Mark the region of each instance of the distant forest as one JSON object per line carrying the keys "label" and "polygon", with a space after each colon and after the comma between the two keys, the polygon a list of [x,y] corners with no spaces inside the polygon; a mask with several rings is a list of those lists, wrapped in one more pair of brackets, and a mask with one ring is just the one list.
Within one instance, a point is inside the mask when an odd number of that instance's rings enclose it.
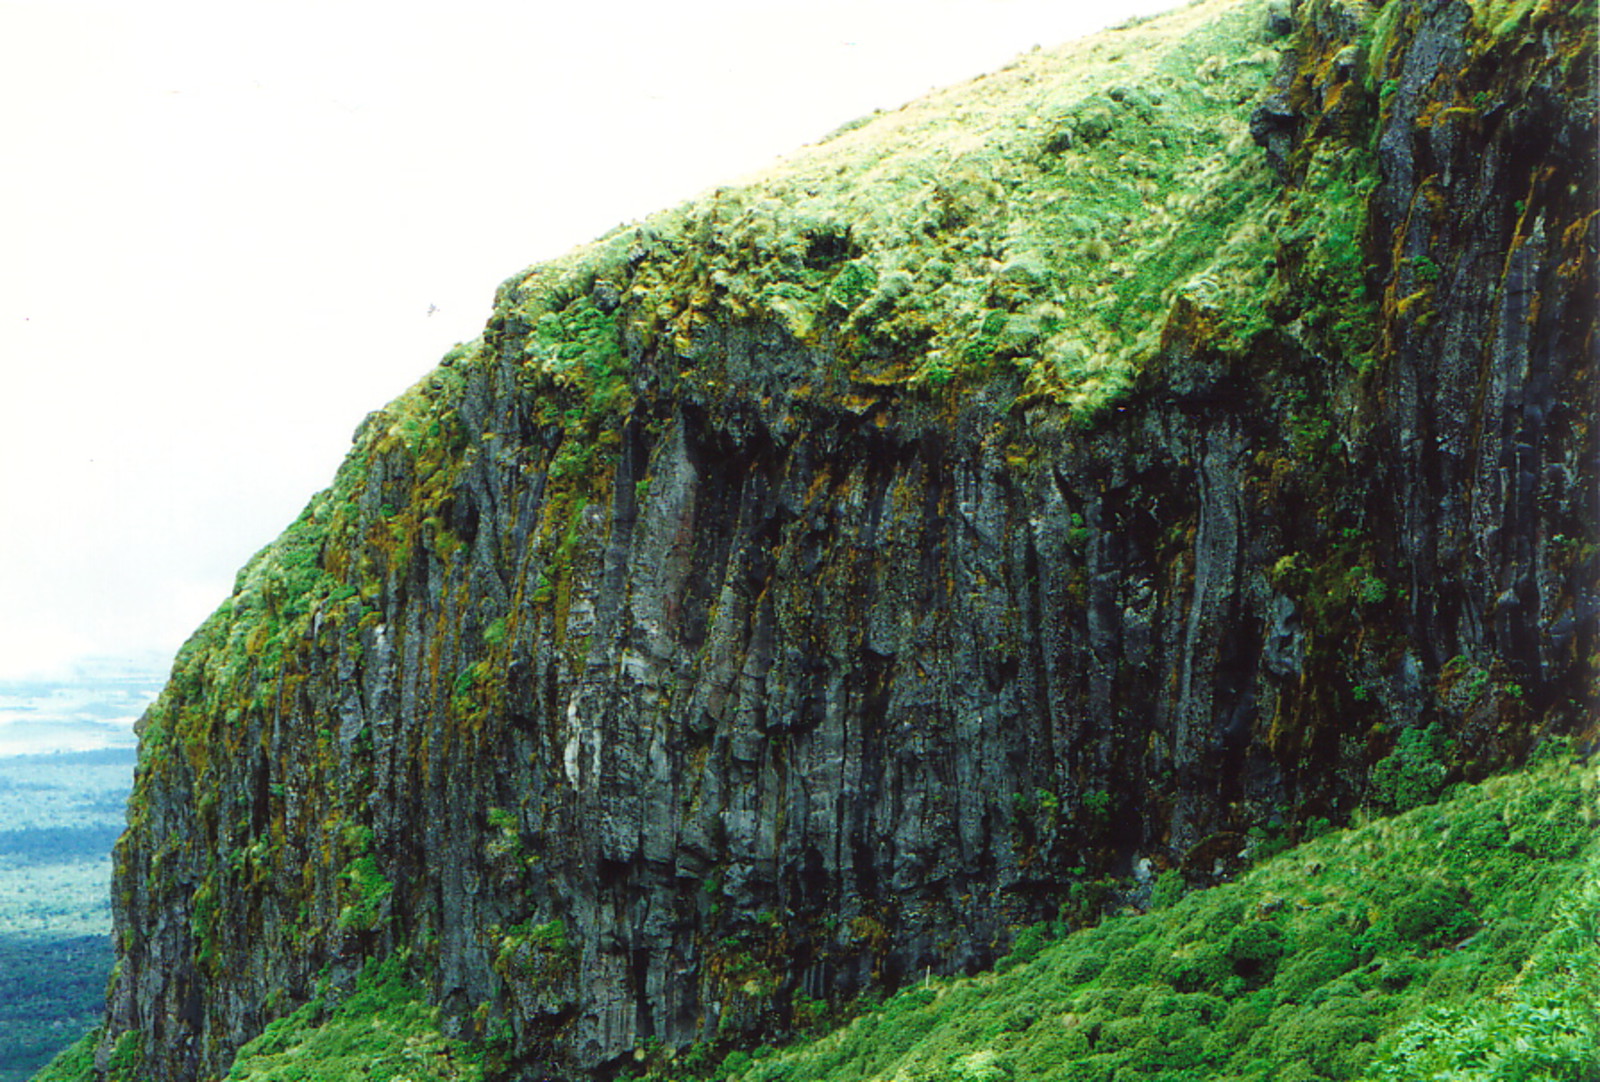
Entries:
{"label": "distant forest", "polygon": [[0,936],[0,1082],[25,1082],[59,1050],[99,1023],[105,1000],[105,984],[114,959],[109,936],[93,936],[51,940],[20,936]]}
{"label": "distant forest", "polygon": [[129,748],[84,752],[0,757],[0,894],[0,1082],[24,1082],[60,1050],[100,1023],[113,958],[110,936],[109,887],[111,850],[126,821],[126,802],[135,756]]}
{"label": "distant forest", "polygon": [[[0,832],[0,859],[11,866],[32,866],[82,860],[99,860],[108,855],[122,830],[120,826],[97,824],[85,826],[55,827],[32,827]],[[111,810],[120,811],[121,802],[117,802]]]}

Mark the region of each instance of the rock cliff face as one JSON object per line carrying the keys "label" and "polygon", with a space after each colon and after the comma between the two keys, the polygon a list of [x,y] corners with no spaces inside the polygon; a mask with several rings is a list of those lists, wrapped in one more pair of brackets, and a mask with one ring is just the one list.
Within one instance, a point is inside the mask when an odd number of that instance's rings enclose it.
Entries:
{"label": "rock cliff face", "polygon": [[1403,807],[1517,759],[1536,739],[1590,725],[1596,671],[1594,10],[1592,4],[1211,1],[1056,52],[836,136],[770,177],[723,191],[504,284],[490,326],[402,400],[366,419],[335,485],[241,574],[234,595],[188,644],[143,728],[141,766],[115,884],[119,955],[100,1067],[166,1082],[215,1077],[266,1023],[374,958],[400,952],[456,1031],[490,1042],[507,1078],[603,1074],[642,1042],[753,1041],[780,1032],[814,1000],[990,963],[1020,922],[1087,915],[1134,868],[1176,866],[1196,881],[1231,872],[1252,843],[1367,803]]}

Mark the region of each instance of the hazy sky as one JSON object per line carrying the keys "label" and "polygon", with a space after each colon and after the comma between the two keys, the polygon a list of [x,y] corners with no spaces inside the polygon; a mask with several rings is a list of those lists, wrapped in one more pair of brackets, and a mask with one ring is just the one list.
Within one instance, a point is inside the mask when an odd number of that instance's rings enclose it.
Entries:
{"label": "hazy sky", "polygon": [[1175,5],[1173,0],[872,0],[801,2],[560,3],[456,0],[449,4],[216,0],[0,0],[0,442],[0,679],[59,668],[84,655],[168,654],[229,593],[235,571],[329,482],[358,421],[418,380],[452,344],[477,336],[499,282],[530,264],[752,170],[856,117],[999,67],[1018,53]]}

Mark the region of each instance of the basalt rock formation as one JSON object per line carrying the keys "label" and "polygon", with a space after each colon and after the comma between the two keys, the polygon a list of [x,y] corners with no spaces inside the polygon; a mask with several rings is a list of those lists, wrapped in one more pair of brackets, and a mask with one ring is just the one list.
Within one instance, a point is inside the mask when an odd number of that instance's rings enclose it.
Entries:
{"label": "basalt rock formation", "polygon": [[335,484],[240,574],[234,594],[190,641],[142,728],[141,766],[114,883],[119,960],[98,1067],[163,1082],[219,1077],[240,1045],[328,983],[399,951],[452,1032],[491,1043],[506,1078],[602,1076],[643,1042],[755,1042],[783,1032],[802,1004],[990,964],[1020,922],[1085,915],[1162,867],[1201,883],[1234,872],[1260,840],[1369,805],[1399,809],[1515,762],[1539,739],[1591,726],[1597,662],[1595,371],[1595,16],[1593,3],[1207,0],[1067,47],[1031,54],[999,74],[846,128],[763,177],[718,191],[504,283],[486,332],[361,428]]}

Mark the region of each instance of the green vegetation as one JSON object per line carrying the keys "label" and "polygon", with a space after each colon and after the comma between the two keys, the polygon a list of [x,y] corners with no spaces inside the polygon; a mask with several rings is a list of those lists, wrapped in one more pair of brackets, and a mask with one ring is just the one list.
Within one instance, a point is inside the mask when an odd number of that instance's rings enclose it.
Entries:
{"label": "green vegetation", "polygon": [[567,938],[564,921],[557,920],[541,923],[527,922],[504,931],[494,963],[495,971],[509,981],[526,985],[545,985],[570,970],[575,960],[575,953]]}
{"label": "green vegetation", "polygon": [[388,900],[393,891],[393,884],[379,872],[375,859],[370,855],[364,855],[348,863],[340,878],[345,887],[345,904],[341,907],[337,922],[341,929],[360,931],[374,930],[383,918]]}
{"label": "green vegetation", "polygon": [[[479,1052],[440,1033],[437,1009],[423,1005],[405,976],[405,958],[396,955],[380,964],[369,964],[347,995],[328,989],[293,1013],[270,1024],[262,1034],[241,1049],[225,1079],[232,1082],[481,1082],[484,1073]],[[35,1076],[33,1082],[94,1082],[94,1048],[100,1032],[88,1033]],[[141,1082],[135,1041],[115,1051],[106,1082]]]}
{"label": "green vegetation", "polygon": [[328,993],[268,1026],[264,1033],[242,1049],[227,1076],[227,1082],[341,1082],[358,1079],[386,1082],[476,1082],[484,1076],[478,1053],[440,1034],[436,1009],[423,1005],[404,976],[404,960],[394,956],[382,964],[370,966],[361,976],[354,992],[345,999]]}
{"label": "green vegetation", "polygon": [[1586,1080],[1600,1072],[1600,823],[1596,772],[1570,762],[1550,763],[1453,792],[1446,800],[1318,838],[1266,862],[1233,883],[1183,895],[1165,879],[1161,909],[1113,919],[1053,941],[1039,928],[1018,935],[1016,953],[992,973],[971,979],[921,981],[837,1031],[780,1051],[730,1054],[719,1068],[692,1074],[671,1062],[658,1062],[649,1078],[717,1077],[746,1082],[865,1082],[872,1079],[1166,1080],[1173,1082],[1240,1080]]}
{"label": "green vegetation", "polygon": [[1365,282],[1366,255],[1363,248],[1367,197],[1378,182],[1374,161],[1365,149],[1331,140],[1321,140],[1304,164],[1305,176],[1284,207],[1284,222],[1277,235],[1282,247],[1277,254],[1287,272],[1274,281],[1275,303],[1298,310],[1311,328],[1331,347],[1331,354],[1359,372],[1370,368],[1378,345],[1379,309]]}
{"label": "green vegetation", "polygon": [[[1295,243],[1342,275],[1356,258],[1364,160],[1344,159],[1300,213],[1274,217],[1279,190],[1248,130],[1249,111],[1280,57],[1261,0],[1203,0],[1164,17],[1024,57],[995,75],[878,116],[799,153],[765,174],[649,219],[505,283],[483,339],[454,348],[424,380],[364,423],[336,481],[240,573],[232,595],[179,653],[169,684],[141,726],[142,769],[152,786],[168,784],[182,765],[184,784],[204,793],[221,750],[252,724],[281,710],[319,650],[336,649],[355,663],[393,590],[422,562],[449,564],[465,549],[450,513],[464,475],[487,460],[542,479],[525,617],[491,613],[477,632],[488,656],[434,677],[447,688],[453,722],[479,727],[503,694],[494,659],[517,648],[519,635],[544,634],[582,664],[583,640],[565,635],[575,571],[599,551],[586,511],[610,501],[622,418],[642,391],[691,401],[757,392],[798,402],[901,391],[937,401],[988,381],[1020,402],[1054,402],[1084,421],[1124,394],[1178,319],[1212,349],[1243,357],[1262,330],[1277,249]],[[470,427],[458,408],[472,380],[510,378],[532,402],[536,430],[517,443]],[[715,339],[733,327],[780,327],[803,345],[791,370],[734,372]],[[247,853],[258,874],[274,866],[283,838],[207,805],[198,811],[219,855]],[[346,869],[347,920],[373,918],[377,869]],[[1334,328],[1361,325],[1345,293],[1323,299],[1318,316]],[[267,822],[280,820],[287,790],[272,778]],[[318,757],[332,758],[333,732],[321,728]],[[146,806],[136,794],[131,822],[140,827]]]}
{"label": "green vegetation", "polygon": [[1393,811],[1404,811],[1435,799],[1443,789],[1448,769],[1449,743],[1436,725],[1404,730],[1397,739],[1395,751],[1374,765],[1370,777],[1374,799]]}
{"label": "green vegetation", "polygon": [[[622,403],[620,336],[681,358],[680,389],[721,394],[732,385],[703,344],[710,327],[754,320],[777,324],[803,343],[827,344],[856,383],[934,389],[1013,373],[1026,394],[1056,401],[1085,418],[1119,397],[1158,349],[1169,313],[1180,300],[1219,319],[1218,343],[1240,352],[1265,325],[1258,317],[1277,243],[1267,214],[1277,187],[1248,130],[1249,109],[1279,59],[1262,3],[1203,0],[1163,18],[1132,23],[1111,34],[1020,58],[1002,72],[848,127],[764,174],[632,227],[506,284],[496,309],[500,325],[532,328],[525,352],[533,385],[566,389],[572,410],[586,419]],[[813,370],[799,379],[825,383],[837,373]]]}
{"label": "green vegetation", "polygon": [[[1059,920],[1014,930],[1012,954],[975,980],[923,980],[834,1033],[783,1051],[641,1049],[643,1068],[659,1078],[977,1080],[1588,1078],[1596,1073],[1597,861],[1593,778],[1559,764],[1451,792],[1462,735],[1439,724],[1394,726],[1364,655],[1386,655],[1404,580],[1365,524],[1335,522],[1350,398],[1382,361],[1384,320],[1422,320],[1457,269],[1424,256],[1401,261],[1409,289],[1382,311],[1369,286],[1372,116],[1400,91],[1380,62],[1408,17],[1405,4],[1386,4],[1368,33],[1369,83],[1338,87],[1342,111],[1297,150],[1284,188],[1248,134],[1247,117],[1280,56],[1261,0],[1202,0],[1099,38],[1027,56],[996,75],[847,127],[764,175],[626,229],[504,285],[489,329],[365,425],[335,483],[240,573],[231,599],[194,635],[144,725],[135,828],[148,827],[147,792],[194,794],[192,834],[140,835],[156,852],[125,852],[124,874],[146,874],[154,897],[183,898],[201,973],[224,967],[243,906],[272,871],[301,893],[292,936],[320,949],[382,943],[399,897],[369,825],[375,720],[305,698],[309,672],[355,673],[406,593],[474,588],[459,561],[505,540],[477,534],[476,507],[461,494],[488,469],[506,470],[529,501],[514,595],[445,606],[408,674],[430,682],[440,721],[419,746],[386,753],[424,759],[505,714],[510,660],[548,643],[579,673],[589,632],[565,627],[586,561],[598,561],[626,422],[650,429],[670,410],[723,410],[747,395],[776,432],[819,402],[856,411],[902,396],[916,417],[958,408],[964,393],[1086,424],[1123,399],[1158,357],[1274,376],[1282,433],[1253,432],[1263,502],[1285,489],[1318,495],[1268,575],[1308,630],[1303,686],[1325,689],[1310,722],[1285,713],[1268,740],[1286,762],[1319,723],[1349,727],[1352,770],[1371,762],[1371,810],[1397,816],[1334,834],[1325,819],[1248,830],[1257,870],[1234,884],[1194,892],[1176,869],[1153,882],[1147,911],[1086,927],[1121,896],[1114,880],[1082,878],[1049,902]],[[445,1039],[392,958],[344,997],[330,991],[274,1024],[234,1063],[230,1079],[476,1079],[511,1047],[505,1002],[479,1002],[472,1019],[491,1044],[475,1051]],[[502,991],[533,1014],[561,1017],[584,934],[544,910],[510,926],[476,928]],[[804,1027],[820,1027],[835,1007],[791,992],[784,953],[727,936],[704,959],[727,989]],[[1011,797],[1017,850],[1043,850],[1068,827],[1104,837],[1123,816],[1123,792],[1034,789]],[[530,799],[486,811],[485,853],[504,882],[539,874]],[[1524,692],[1499,661],[1460,659],[1444,668],[1441,699],[1514,703]],[[462,403],[490,380],[521,395],[514,435],[481,430],[496,417]],[[19,825],[8,833],[19,867],[46,842],[101,846],[107,835]],[[1495,34],[1544,16],[1549,4],[1507,0],[1475,6]],[[91,1034],[38,1076],[48,1082],[87,1079]],[[111,1056],[110,1082],[140,1078],[140,1034],[122,1034]],[[1080,563],[1106,525],[1073,513],[1067,541]],[[875,951],[893,932],[865,913],[848,930]],[[1310,372],[1289,370],[1274,326],[1292,328]],[[729,923],[716,876],[707,880],[709,928]],[[783,913],[738,914],[782,943]],[[1020,470],[1042,455],[1015,444],[1004,453]],[[1181,520],[1168,526],[1171,552],[1192,546]],[[650,475],[632,480],[640,504],[651,496]]]}
{"label": "green vegetation", "polygon": [[[1600,1066],[1600,781],[1592,768],[1555,758],[1512,775],[1453,790],[1443,801],[1319,837],[1258,866],[1234,883],[1183,894],[1181,877],[1165,874],[1157,880],[1161,904],[1145,914],[1118,916],[1064,937],[1048,925],[1020,930],[1013,954],[991,973],[968,979],[923,979],[839,1029],[784,1049],[711,1055],[707,1049],[647,1050],[643,1078],[842,1082],[871,1079],[1212,1080],[1416,1082],[1427,1080],[1585,1082]],[[476,1080],[483,1076],[483,1051],[446,1039],[404,976],[404,956],[368,968],[348,996],[326,991],[245,1046],[228,1076],[230,1082],[337,1082],[344,1079]],[[496,968],[511,980],[549,982],[570,949],[560,920],[506,930]],[[35,1082],[89,1082],[93,1033],[36,1076]],[[818,1025],[826,1010],[807,999],[796,1020]],[[118,1057],[132,1070],[138,1051],[130,1045]],[[113,1070],[114,1082],[132,1082],[136,1075]]]}

